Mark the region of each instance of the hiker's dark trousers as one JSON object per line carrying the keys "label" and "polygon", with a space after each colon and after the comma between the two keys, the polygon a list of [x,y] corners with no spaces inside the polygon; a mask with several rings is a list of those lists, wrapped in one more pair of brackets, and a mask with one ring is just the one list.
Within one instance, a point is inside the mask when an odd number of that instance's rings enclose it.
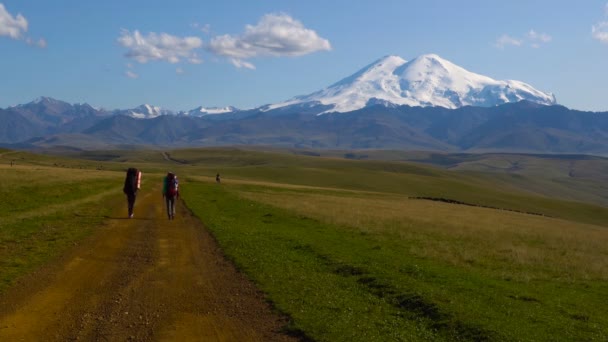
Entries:
{"label": "hiker's dark trousers", "polygon": [[168,218],[171,219],[173,219],[175,215],[175,207],[176,197],[174,196],[165,196],[166,205]]}
{"label": "hiker's dark trousers", "polygon": [[129,216],[133,215],[134,204],[136,199],[136,193],[127,193],[128,208],[128,212]]}

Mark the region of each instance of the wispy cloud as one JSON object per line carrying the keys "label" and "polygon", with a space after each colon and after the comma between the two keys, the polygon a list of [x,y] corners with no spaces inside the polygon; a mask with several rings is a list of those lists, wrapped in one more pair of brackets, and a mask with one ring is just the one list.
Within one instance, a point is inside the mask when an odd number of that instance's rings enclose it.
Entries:
{"label": "wispy cloud", "polygon": [[[608,44],[608,21],[603,21],[598,22],[594,25],[592,25],[591,32],[592,33],[592,37],[602,43],[607,44]],[[604,17],[608,17],[608,2],[604,7]]]}
{"label": "wispy cloud", "polygon": [[193,28],[202,32],[206,34],[208,34],[211,32],[211,28],[210,24],[206,24],[194,23],[190,25]]}
{"label": "wispy cloud", "polygon": [[253,64],[240,59],[232,58],[231,57],[230,61],[235,67],[240,68],[252,69],[253,71],[255,68],[255,66]]}
{"label": "wispy cloud", "polygon": [[522,40],[518,39],[517,39],[506,34],[504,34],[498,38],[495,43],[495,46],[498,48],[503,49],[507,46],[521,46],[522,44]]}
{"label": "wispy cloud", "polygon": [[184,74],[184,72],[183,68],[179,67],[177,67],[176,70],[176,74],[180,75],[183,74]]}
{"label": "wispy cloud", "polygon": [[47,44],[46,40],[41,38],[42,39],[35,40],[31,38],[26,38],[26,40],[25,40],[28,45],[35,46],[41,48],[46,48],[48,44]]}
{"label": "wispy cloud", "polygon": [[140,63],[146,63],[149,61],[165,61],[174,64],[183,60],[189,63],[197,64],[202,63],[202,60],[197,54],[195,50],[202,47],[203,41],[198,37],[191,36],[182,38],[165,33],[158,34],[153,32],[143,35],[137,30],[131,32],[127,30],[122,30],[121,34],[117,41],[122,46],[128,49],[124,56],[131,58]]}
{"label": "wispy cloud", "polygon": [[526,35],[529,40],[535,42],[539,42],[546,43],[551,41],[552,39],[553,38],[549,35],[545,33],[540,33],[533,30],[530,30]]}
{"label": "wispy cloud", "polygon": [[138,74],[130,70],[126,70],[128,71],[125,71],[125,76],[132,79],[136,79],[140,76]]}
{"label": "wispy cloud", "polygon": [[265,57],[300,56],[319,51],[331,50],[331,43],[326,39],[322,38],[313,30],[307,28],[299,21],[286,14],[267,14],[255,25],[246,25],[244,34],[238,35],[223,35],[214,37],[208,46],[208,50],[214,54],[228,58],[235,67],[255,68],[253,64],[244,60],[256,57]]}
{"label": "wispy cloud", "polygon": [[503,49],[508,46],[519,47],[525,46],[527,45],[534,48],[540,48],[544,44],[548,43],[552,41],[552,36],[546,33],[538,32],[532,29],[531,28],[524,36],[520,38],[511,36],[507,34],[504,34],[497,39],[494,45],[499,49]]}
{"label": "wispy cloud", "polygon": [[24,41],[29,45],[41,48],[47,48],[47,42],[45,39],[41,38],[37,40],[26,36],[29,24],[27,19],[22,14],[12,15],[5,7],[3,3],[0,3],[0,36],[5,36],[15,40],[20,40]]}
{"label": "wispy cloud", "polygon": [[534,30],[530,30],[526,35],[526,37],[533,48],[538,48],[543,44],[548,43],[552,41],[552,37],[549,35],[545,33],[541,33],[537,32]]}

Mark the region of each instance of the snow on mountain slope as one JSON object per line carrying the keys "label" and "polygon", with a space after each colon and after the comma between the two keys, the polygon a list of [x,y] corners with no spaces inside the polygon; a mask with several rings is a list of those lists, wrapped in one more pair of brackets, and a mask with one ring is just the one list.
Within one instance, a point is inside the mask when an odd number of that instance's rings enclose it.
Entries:
{"label": "snow on mountain slope", "polygon": [[156,106],[152,106],[148,104],[143,104],[133,109],[127,110],[126,109],[125,114],[138,119],[148,119],[157,117],[163,115],[170,115],[174,113],[169,110],[162,109],[161,107]]}
{"label": "snow on mountain slope", "polygon": [[304,96],[299,96],[284,102],[260,108],[265,111],[292,105],[307,103],[315,103],[334,106],[323,112],[347,112],[362,108],[369,104],[381,103],[386,105],[437,106],[453,109],[468,105],[486,107],[525,100],[547,105],[556,104],[553,94],[540,91],[525,83],[518,81],[498,81],[488,77],[470,72],[434,54],[426,54],[418,57],[408,62],[398,56],[387,56],[367,66],[356,73],[320,91]]}
{"label": "snow on mountain slope", "polygon": [[201,106],[196,108],[185,113],[186,115],[191,116],[203,116],[208,115],[225,114],[240,111],[239,109],[232,106],[222,107],[203,107]]}

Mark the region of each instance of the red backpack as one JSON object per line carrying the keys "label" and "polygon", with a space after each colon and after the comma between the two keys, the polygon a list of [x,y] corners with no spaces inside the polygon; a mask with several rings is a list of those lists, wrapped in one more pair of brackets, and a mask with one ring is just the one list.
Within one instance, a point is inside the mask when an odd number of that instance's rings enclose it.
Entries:
{"label": "red backpack", "polygon": [[178,181],[176,175],[173,173],[169,172],[167,175],[167,194],[165,195],[172,197],[176,196],[178,192]]}
{"label": "red backpack", "polygon": [[140,188],[141,177],[141,173],[138,169],[134,168],[129,168],[126,175],[125,182],[123,189],[123,192],[128,193],[136,193]]}

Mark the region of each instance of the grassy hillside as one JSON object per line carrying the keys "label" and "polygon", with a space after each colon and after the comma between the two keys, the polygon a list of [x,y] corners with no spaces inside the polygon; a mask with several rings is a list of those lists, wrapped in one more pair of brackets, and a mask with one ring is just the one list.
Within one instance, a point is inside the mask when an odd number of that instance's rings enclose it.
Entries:
{"label": "grassy hillside", "polygon": [[[103,204],[117,205],[124,169],[128,166],[139,167],[144,173],[144,182],[160,181],[163,173],[171,169],[180,176],[182,196],[188,207],[207,225],[229,258],[265,292],[277,308],[291,317],[290,331],[321,341],[452,340],[608,340],[608,311],[603,304],[608,293],[608,209],[601,205],[602,195],[579,202],[568,196],[568,188],[583,195],[589,188],[601,187],[603,159],[577,159],[575,170],[585,176],[558,186],[559,180],[573,168],[554,168],[564,162],[529,156],[518,173],[483,170],[479,162],[506,169],[514,160],[493,156],[451,156],[453,171],[416,163],[358,158],[357,154],[320,157],[309,151],[276,151],[272,152],[220,148],[165,151],[107,151],[89,152],[69,158],[9,151],[0,152],[1,195],[15,199],[15,209],[0,208],[0,274],[5,286],[59,253],[106,220]],[[222,184],[215,184],[216,172],[222,175]],[[387,160],[399,153],[387,152]],[[12,168],[9,160],[18,161]]]}
{"label": "grassy hillside", "polygon": [[[190,173],[184,191],[186,201],[214,233],[230,257],[266,291],[279,308],[294,318],[293,328],[319,340],[509,340],[602,339],[607,337],[608,313],[599,303],[608,292],[605,282],[607,277],[608,210],[601,206],[540,196],[534,191],[522,191],[517,188],[532,184],[540,188],[552,182],[552,172],[522,175],[513,177],[477,170],[456,172],[397,162],[335,159],[234,150],[195,151],[176,151],[172,155],[188,167],[204,172],[205,177]],[[503,210],[413,199],[412,197],[439,197]],[[223,173],[223,185],[210,184],[215,170]]]}
{"label": "grassy hillside", "polygon": [[399,162],[368,160],[347,160],[340,158],[325,158],[279,153],[246,151],[237,149],[200,149],[171,151],[171,156],[177,161],[172,168],[183,170],[184,175],[198,176],[205,175],[212,177],[218,172],[222,175],[225,181],[245,180],[297,185],[387,193],[409,197],[427,197],[449,199],[476,205],[527,212],[597,224],[608,222],[608,213],[601,206],[546,197],[518,188],[525,185],[529,188],[541,187],[550,182],[550,177],[546,180],[523,176],[517,177],[497,177],[493,174],[475,172],[454,172],[418,164]]}
{"label": "grassy hillside", "polygon": [[579,155],[562,155],[558,154],[546,155],[494,153],[484,154],[455,154],[414,151],[331,151],[319,153],[323,155],[363,160],[406,161],[427,164],[462,173],[473,174],[480,177],[488,178],[490,182],[508,185],[519,190],[545,196],[592,203],[608,206],[608,158],[603,157]]}
{"label": "grassy hillside", "polygon": [[[108,161],[29,153],[21,151],[1,150],[0,158],[0,196],[5,199],[0,209],[0,292],[24,275],[58,256],[96,229],[101,228],[105,220],[114,219],[108,215],[114,208],[126,207],[122,192],[122,186],[124,179],[124,171],[127,167],[134,166],[147,170],[142,182],[144,184],[162,179],[162,174],[153,174],[153,163],[144,163],[148,155],[159,155],[159,153],[139,151],[133,154],[133,161],[126,157],[122,157],[115,161]],[[158,170],[165,169],[159,165]]]}
{"label": "grassy hillside", "polygon": [[262,185],[218,184],[193,180],[184,186],[184,198],[193,211],[203,219],[230,257],[257,282],[275,304],[294,319],[292,328],[320,341],[451,340],[537,340],[608,338],[608,311],[600,304],[607,291],[608,265],[605,260],[607,252],[608,230],[604,227],[526,214],[424,201],[409,200],[390,194],[300,188],[296,189]]}
{"label": "grassy hillside", "polygon": [[273,151],[303,156],[312,156],[365,161],[406,162],[433,166],[443,169],[473,175],[477,177],[486,178],[493,184],[499,184],[513,188],[520,192],[527,192],[547,197],[558,198],[574,201],[580,201],[608,206],[608,158],[588,155],[489,153],[484,154],[432,152],[424,151],[394,150],[323,150],[297,149],[283,150],[275,149]]}
{"label": "grassy hillside", "polygon": [[67,248],[86,236],[107,218],[108,207],[99,205],[120,192],[120,188],[115,186],[117,179],[122,178],[122,174],[66,168],[25,165],[18,164],[11,167],[0,163],[0,194],[5,205],[0,206],[0,292],[21,276],[59,255]]}

